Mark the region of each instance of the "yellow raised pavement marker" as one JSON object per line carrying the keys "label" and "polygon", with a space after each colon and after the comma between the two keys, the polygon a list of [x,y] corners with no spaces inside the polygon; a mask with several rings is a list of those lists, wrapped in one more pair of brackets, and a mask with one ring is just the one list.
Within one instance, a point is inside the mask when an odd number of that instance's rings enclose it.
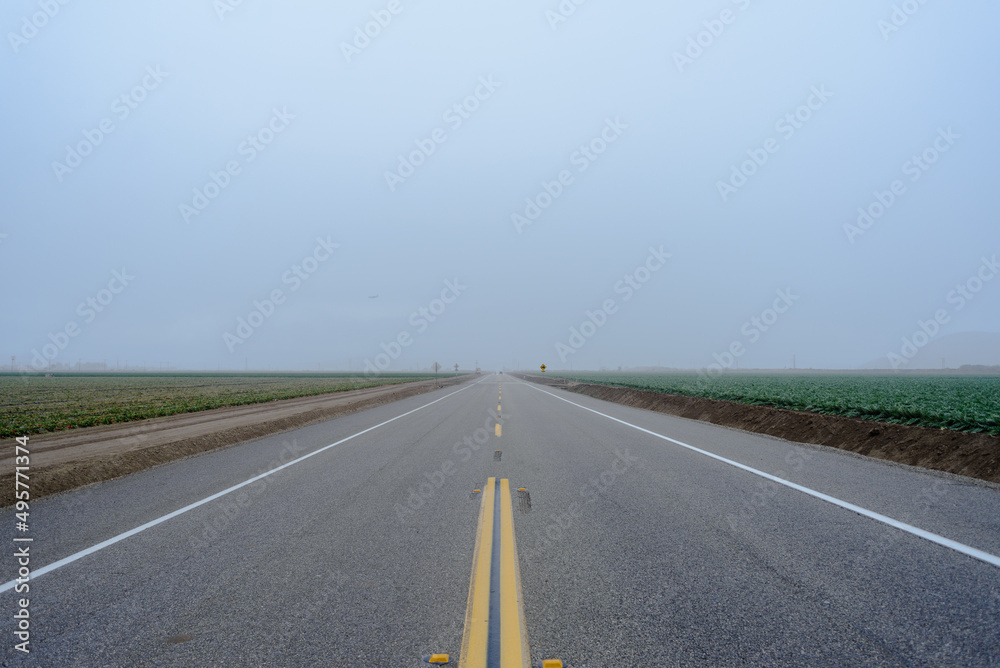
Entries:
{"label": "yellow raised pavement marker", "polygon": [[447,665],[450,661],[450,656],[447,654],[432,654],[423,657],[423,660],[428,663],[434,665]]}

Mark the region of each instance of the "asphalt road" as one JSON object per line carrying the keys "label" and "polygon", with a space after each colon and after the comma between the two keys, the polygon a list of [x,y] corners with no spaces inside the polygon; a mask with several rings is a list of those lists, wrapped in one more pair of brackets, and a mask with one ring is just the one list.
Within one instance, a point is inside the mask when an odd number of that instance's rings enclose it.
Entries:
{"label": "asphalt road", "polygon": [[[996,486],[617,405],[501,376],[492,376],[231,448],[190,458],[107,483],[31,503],[29,533],[16,532],[13,508],[0,513],[3,582],[17,578],[14,537],[32,537],[30,593],[1,592],[0,605],[6,620],[0,650],[2,665],[75,666],[421,666],[424,653],[449,652],[458,664],[481,500],[470,492],[494,476],[529,490],[531,509],[514,498],[514,519],[526,623],[532,656],[560,657],[571,667],[791,665],[1000,666],[1000,566],[988,562],[1000,554],[1000,490]],[[22,598],[30,598],[30,656],[15,650],[14,615]],[[841,505],[855,506],[955,542],[950,548]],[[42,574],[36,571],[152,521],[153,525]],[[312,452],[311,456],[216,499],[204,499]],[[496,436],[498,388],[502,381],[501,436]],[[759,476],[755,470],[801,486],[797,489]],[[986,560],[962,552],[985,552]]]}

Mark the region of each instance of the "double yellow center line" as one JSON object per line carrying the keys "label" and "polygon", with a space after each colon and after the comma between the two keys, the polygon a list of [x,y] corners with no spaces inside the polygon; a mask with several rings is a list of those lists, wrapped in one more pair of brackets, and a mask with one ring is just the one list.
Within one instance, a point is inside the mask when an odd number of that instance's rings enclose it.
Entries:
{"label": "double yellow center line", "polygon": [[530,655],[523,606],[516,544],[513,526],[513,510],[508,479],[489,478],[483,490],[470,588],[459,668],[530,668]]}

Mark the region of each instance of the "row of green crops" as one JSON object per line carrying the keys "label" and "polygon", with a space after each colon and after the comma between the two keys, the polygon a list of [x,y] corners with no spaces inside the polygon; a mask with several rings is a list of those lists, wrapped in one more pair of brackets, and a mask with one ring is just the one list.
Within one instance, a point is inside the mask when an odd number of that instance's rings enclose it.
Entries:
{"label": "row of green crops", "polygon": [[0,439],[82,427],[111,424],[197,411],[399,383],[428,378],[427,374],[399,374],[369,377],[346,374],[165,374],[140,373],[136,374],[58,374],[0,375]]}
{"label": "row of green crops", "polygon": [[690,396],[724,400],[896,423],[1000,435],[1000,376],[950,375],[803,374],[746,374],[728,373],[716,376],[700,376],[694,373],[654,374],[559,372],[557,376],[578,381]]}

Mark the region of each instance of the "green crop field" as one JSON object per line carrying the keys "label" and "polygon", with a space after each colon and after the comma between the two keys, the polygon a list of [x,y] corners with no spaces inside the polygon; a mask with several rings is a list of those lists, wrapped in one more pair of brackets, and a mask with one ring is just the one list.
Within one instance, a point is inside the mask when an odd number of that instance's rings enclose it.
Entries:
{"label": "green crop field", "polygon": [[[392,384],[434,377],[426,374],[400,374],[370,377],[340,373],[312,374],[222,374],[200,373],[72,374],[8,374],[0,375],[0,439],[89,426],[110,424],[196,411]],[[442,379],[456,374],[441,374]]]}
{"label": "green crop field", "polygon": [[710,377],[692,373],[660,374],[599,373],[594,372],[561,372],[552,375],[578,381],[690,396],[724,400],[896,423],[1000,435],[1000,375],[886,375],[864,374],[771,374],[729,373]]}

